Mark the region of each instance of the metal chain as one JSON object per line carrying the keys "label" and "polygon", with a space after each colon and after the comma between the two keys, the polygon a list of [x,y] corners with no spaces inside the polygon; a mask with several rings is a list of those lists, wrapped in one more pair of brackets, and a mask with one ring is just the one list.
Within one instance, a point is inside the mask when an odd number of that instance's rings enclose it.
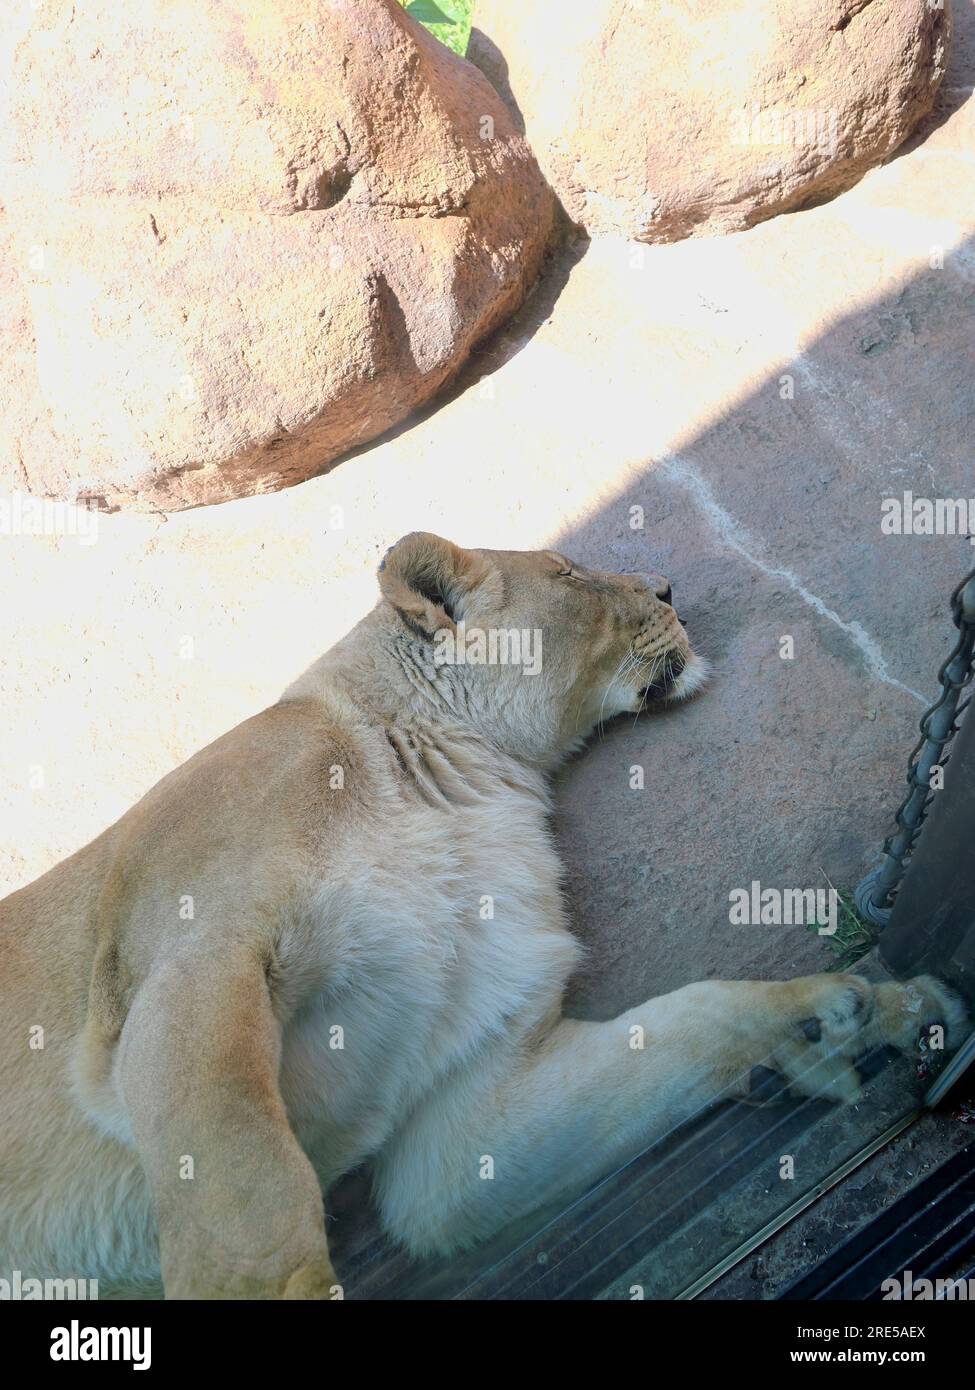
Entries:
{"label": "metal chain", "polygon": [[937,766],[943,769],[949,763],[946,749],[958,728],[957,721],[971,701],[972,696],[960,701],[961,693],[973,680],[973,652],[975,645],[975,573],[974,569],[956,588],[951,597],[952,618],[959,632],[957,643],[937,674],[942,689],[939,698],[925,713],[920,722],[920,738],[909,759],[907,779],[908,791],[895,814],[895,828],[885,841],[881,863],[861,881],[853,894],[860,914],[876,925],[884,925],[889,920],[894,899],[932,800],[931,772]]}

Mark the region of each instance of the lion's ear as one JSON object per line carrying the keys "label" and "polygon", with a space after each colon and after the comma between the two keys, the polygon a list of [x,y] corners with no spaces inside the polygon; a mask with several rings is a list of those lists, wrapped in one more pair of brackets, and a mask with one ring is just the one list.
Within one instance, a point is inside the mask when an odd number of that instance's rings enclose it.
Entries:
{"label": "lion's ear", "polygon": [[467,597],[490,571],[483,557],[430,533],[415,532],[403,537],[390,548],[379,567],[378,577],[382,594],[413,629],[429,638],[439,629],[457,630],[455,624],[463,618]]}

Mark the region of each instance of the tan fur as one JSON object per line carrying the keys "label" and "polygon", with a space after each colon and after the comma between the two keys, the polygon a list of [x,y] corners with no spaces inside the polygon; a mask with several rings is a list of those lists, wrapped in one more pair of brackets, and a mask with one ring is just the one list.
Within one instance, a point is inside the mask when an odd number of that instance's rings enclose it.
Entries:
{"label": "tan fur", "polygon": [[[410,535],[392,549],[380,571],[382,598],[374,611],[269,708],[192,757],[93,843],[0,905],[0,1275],[99,1278],[103,1292],[153,1291],[161,1274],[168,1297],[334,1297],[320,1194],[345,1171],[371,1157],[385,1226],[415,1252],[448,1251],[482,1238],[544,1199],[592,1180],[727,1087],[743,1095],[754,1063],[780,1068],[796,1090],[850,1100],[859,1090],[850,1059],[877,1040],[910,1047],[920,1013],[962,1027],[961,1007],[933,980],[875,990],[852,976],[693,985],[600,1025],[561,1018],[561,996],[580,955],[566,924],[549,824],[548,776],[602,719],[694,691],[703,673],[658,577],[594,574],[555,555],[463,550],[431,535]],[[543,668],[534,676],[513,665],[436,666],[435,635],[461,627],[541,630]],[[495,1181],[479,1179],[482,1155],[495,1160]],[[806,1037],[809,1018],[823,1021],[819,1042]],[[642,1051],[629,1045],[635,1024],[647,1035]],[[44,1028],[43,1049],[28,1045],[35,1026]]]}

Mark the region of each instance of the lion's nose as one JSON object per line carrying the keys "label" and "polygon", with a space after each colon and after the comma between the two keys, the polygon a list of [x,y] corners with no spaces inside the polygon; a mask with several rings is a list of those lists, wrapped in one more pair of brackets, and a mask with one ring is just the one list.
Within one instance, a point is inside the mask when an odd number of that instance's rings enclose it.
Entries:
{"label": "lion's nose", "polygon": [[665,577],[651,573],[641,573],[636,576],[664,603],[670,604],[672,600],[672,589],[670,583]]}
{"label": "lion's nose", "polygon": [[664,579],[662,574],[637,574],[636,578],[656,595],[664,603],[670,603],[670,581]]}

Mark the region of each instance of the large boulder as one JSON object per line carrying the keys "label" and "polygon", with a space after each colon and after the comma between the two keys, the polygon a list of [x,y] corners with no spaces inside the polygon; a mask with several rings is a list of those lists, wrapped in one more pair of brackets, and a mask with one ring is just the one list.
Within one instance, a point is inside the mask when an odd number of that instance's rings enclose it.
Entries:
{"label": "large boulder", "polygon": [[555,217],[555,201],[506,109],[482,74],[431,37],[392,0],[142,0],[130,7],[101,0],[49,0],[6,8],[0,24],[0,189],[10,261],[0,278],[3,394],[10,401],[1,471],[19,488],[99,505],[178,508],[274,489],[300,481],[398,422],[436,393],[482,337],[517,306],[537,272]]}
{"label": "large boulder", "polygon": [[652,243],[739,229],[846,188],[899,145],[932,104],[945,66],[949,26],[946,5],[927,0],[663,0],[591,0],[569,5],[553,0],[514,5],[508,0],[478,0],[468,56],[481,67],[507,101],[570,216],[592,234],[609,233]]}

